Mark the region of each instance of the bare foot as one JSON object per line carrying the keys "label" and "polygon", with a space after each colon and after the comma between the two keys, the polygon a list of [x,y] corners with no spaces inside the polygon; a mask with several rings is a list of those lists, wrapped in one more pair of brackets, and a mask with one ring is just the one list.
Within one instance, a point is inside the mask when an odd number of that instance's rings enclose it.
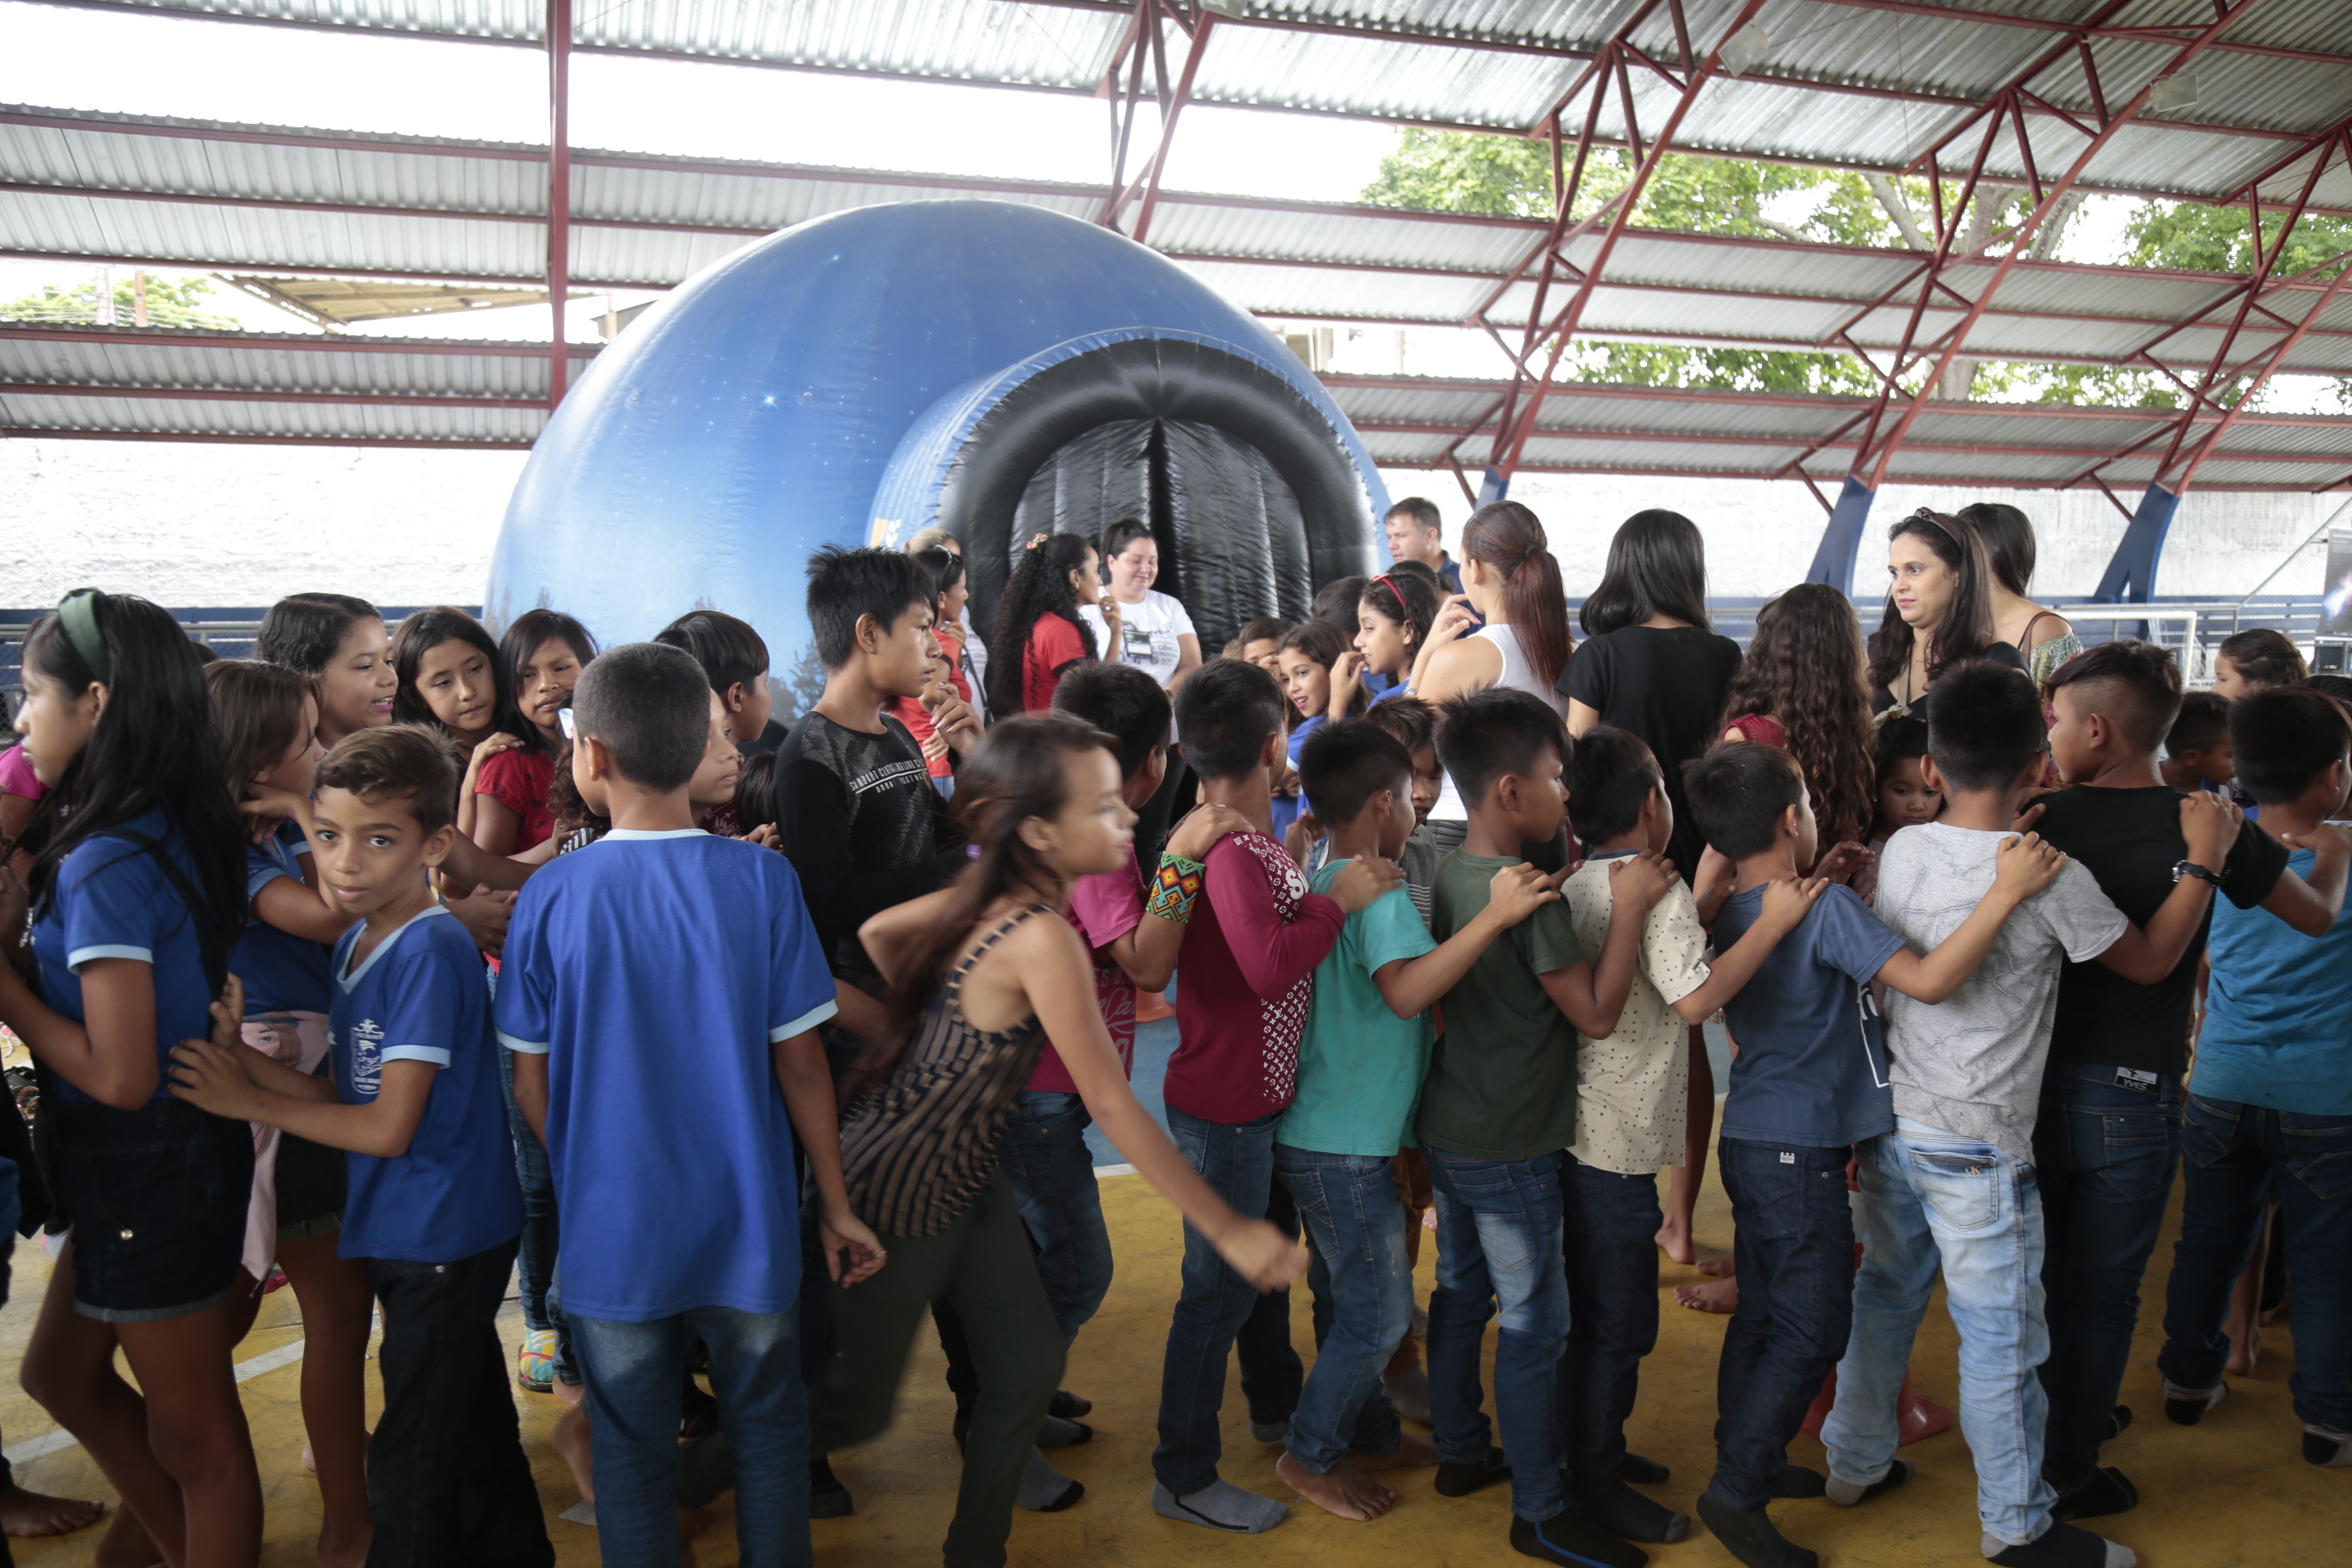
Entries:
{"label": "bare foot", "polygon": [[1358,1471],[1344,1458],[1321,1477],[1307,1470],[1286,1449],[1276,1463],[1276,1476],[1303,1498],[1341,1519],[1364,1522],[1388,1513],[1395,1501],[1394,1494]]}
{"label": "bare foot", "polygon": [[306,1439],[300,1457],[299,1464],[303,1471],[315,1475],[317,1470],[314,1449],[310,1442]]}
{"label": "bare foot", "polygon": [[86,1528],[105,1515],[105,1505],[97,1501],[63,1499],[41,1494],[13,1485],[0,1492],[0,1530],[12,1538],[33,1538],[60,1535]]}
{"label": "bare foot", "polygon": [[578,1409],[584,1401],[584,1384],[567,1383],[556,1378],[551,1384],[552,1391],[561,1403],[572,1409]]}
{"label": "bare foot", "polygon": [[1699,1272],[1711,1278],[1727,1279],[1733,1278],[1735,1273],[1735,1262],[1731,1258],[1700,1260],[1696,1267]]}
{"label": "bare foot", "polygon": [[1395,1468],[1433,1467],[1438,1464],[1440,1458],[1432,1440],[1414,1433],[1404,1432],[1398,1447],[1388,1453],[1376,1456],[1352,1450],[1345,1461],[1359,1471],[1367,1473]]}
{"label": "bare foot", "polygon": [[166,1560],[136,1518],[127,1510],[117,1510],[105,1536],[99,1542],[92,1558],[93,1568],[153,1568]]}
{"label": "bare foot", "polygon": [[560,1417],[551,1432],[550,1443],[571,1468],[583,1500],[593,1507],[594,1500],[590,1425],[585,1413],[574,1408]]}
{"label": "bare foot", "polygon": [[1679,1216],[1669,1215],[1654,1238],[1656,1246],[1676,1263],[1689,1265],[1696,1261],[1696,1254],[1689,1233],[1688,1221]]}
{"label": "bare foot", "polygon": [[2241,1325],[2233,1321],[2231,1326],[2231,1349],[2224,1367],[2229,1374],[2241,1377],[2251,1375],[2255,1369],[2262,1350],[2263,1330],[2258,1321]]}
{"label": "bare foot", "polygon": [[1710,1313],[1727,1314],[1736,1310],[1738,1304],[1738,1285],[1736,1278],[1711,1279],[1697,1285],[1675,1287],[1676,1303],[1687,1309]]}

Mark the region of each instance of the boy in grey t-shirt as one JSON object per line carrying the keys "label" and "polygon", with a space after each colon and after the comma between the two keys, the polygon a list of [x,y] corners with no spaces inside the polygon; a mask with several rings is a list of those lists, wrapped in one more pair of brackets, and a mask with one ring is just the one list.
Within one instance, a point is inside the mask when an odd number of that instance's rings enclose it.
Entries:
{"label": "boy in grey t-shirt", "polygon": [[[2041,1477],[2046,1402],[2035,1371],[2050,1348],[2039,1285],[2045,1230],[2032,1167],[2032,1137],[2063,960],[2097,961],[2139,984],[2159,981],[2179,960],[2210,909],[2210,883],[2187,875],[2143,931],[2130,924],[2081,868],[2068,864],[2050,888],[2017,907],[1978,972],[1940,1005],[1889,994],[1886,1041],[1896,1128],[1858,1149],[1864,1255],[1853,1298],[1853,1329],[1838,1372],[1838,1401],[1822,1433],[1831,1461],[1830,1498],[1849,1506],[1903,1482],[1912,1467],[1897,1458],[1896,1396],[1939,1264],[1961,1346],[1961,1421],[1978,1473],[1982,1554],[2007,1568],[2126,1568],[2137,1560],[2127,1549],[2054,1519],[2055,1492]],[[2020,807],[2043,779],[2046,731],[2038,695],[2014,669],[1969,663],[1943,672],[1927,697],[1930,782],[1941,784],[1948,803],[1942,820],[1895,834],[1882,856],[1877,913],[1916,950],[1930,950],[1974,911],[1995,877],[1995,858]],[[2197,865],[2217,866],[2238,826],[2228,805],[2210,797],[2182,801],[2183,834]]]}

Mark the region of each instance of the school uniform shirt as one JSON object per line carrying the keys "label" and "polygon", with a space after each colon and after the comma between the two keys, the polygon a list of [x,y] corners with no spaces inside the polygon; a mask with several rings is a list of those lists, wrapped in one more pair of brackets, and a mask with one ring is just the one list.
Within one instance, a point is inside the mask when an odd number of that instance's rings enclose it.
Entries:
{"label": "school uniform shirt", "polygon": [[436,904],[386,935],[361,960],[352,957],[366,927],[354,925],[336,944],[329,1039],[338,1096],[344,1105],[366,1105],[377,1100],[384,1064],[406,1059],[429,1063],[437,1069],[407,1152],[389,1158],[348,1152],[348,1186],[338,1249],[341,1257],[444,1264],[467,1258],[515,1238],[522,1225],[521,1199],[490,1030],[489,990],[479,954],[460,921]]}
{"label": "school uniform shirt", "polygon": [[[212,988],[205,974],[196,920],[187,902],[198,885],[178,826],[158,805],[77,846],[66,858],[31,930],[41,997],[47,1005],[77,1023],[85,1023],[79,971],[89,962],[114,957],[152,965],[159,1082],[151,1100],[168,1095],[170,1054],[183,1040],[209,1035]],[[56,1088],[63,1099],[91,1103],[93,1099],[58,1075]],[[168,858],[178,875],[167,875],[156,854]]]}
{"label": "school uniform shirt", "polygon": [[[1088,946],[1099,1010],[1126,1075],[1132,1077],[1139,994],[1135,982],[1107,952],[1109,946],[1137,929],[1144,917],[1144,881],[1130,843],[1121,869],[1082,877],[1072,889],[1066,918]],[[1049,1039],[1024,1088],[1029,1090],[1076,1094],[1079,1089]]]}
{"label": "school uniform shirt", "polygon": [[761,1315],[791,1309],[800,1283],[799,1193],[789,1121],[770,1048],[834,1017],[834,985],[790,860],[757,846],[698,832],[615,829],[585,848],[552,860],[528,881],[516,901],[495,1009],[499,1040],[513,1051],[546,1055],[550,1089],[545,1137],[559,1209],[573,1221],[562,1230],[558,1254],[565,1312],[604,1321],[644,1322],[712,1305]]}
{"label": "school uniform shirt", "polygon": [[[1289,795],[1276,795],[1271,798],[1273,836],[1278,842],[1285,838],[1288,829],[1300,815],[1311,809],[1301,788],[1300,793]],[[1287,735],[1286,742],[1286,756],[1295,776],[1305,743],[1327,721],[1325,714],[1302,717]]]}
{"label": "school uniform shirt", "polygon": [[[2150,986],[2130,981],[2096,963],[2069,963],[2062,969],[2051,1048],[2052,1060],[2179,1077],[2188,1071],[2188,1034],[2198,974],[2214,918],[2226,903],[2252,910],[2271,895],[2289,863],[2288,850],[2251,820],[2244,824],[2221,867],[2220,892],[2180,961],[2165,979]],[[2127,919],[2143,928],[2174,890],[2173,866],[2188,857],[2178,817],[2181,791],[2162,784],[2129,789],[2072,786],[2042,798],[2044,814],[2034,828],[2043,838],[2084,867]]]}
{"label": "school uniform shirt", "polygon": [[543,749],[518,749],[500,752],[485,763],[477,780],[476,794],[497,799],[518,816],[520,826],[514,852],[519,853],[534,847],[552,835],[552,816],[548,802],[553,778],[554,758]]}
{"label": "school uniform shirt", "polygon": [[1172,679],[1181,657],[1180,637],[1198,634],[1185,606],[1170,595],[1148,589],[1141,604],[1119,604],[1121,628],[1118,649],[1112,649],[1108,623],[1097,605],[1080,605],[1078,613],[1094,635],[1102,657],[1144,669],[1164,688]]}
{"label": "school uniform shirt", "polygon": [[[1706,959],[1706,935],[1689,889],[1677,881],[1645,917],[1634,980],[1615,1031],[1601,1039],[1578,1033],[1575,1139],[1569,1150],[1580,1163],[1622,1174],[1647,1174],[1684,1160],[1688,1069],[1688,1027],[1673,1005],[1705,985],[1710,973]],[[1561,888],[1579,943],[1589,952],[1599,952],[1605,943],[1614,907],[1611,867],[1628,856],[1620,854],[1591,858]]]}
{"label": "school uniform shirt", "polygon": [[[2352,1114],[2352,906],[2317,940],[2306,937],[2263,910],[2231,904],[2215,910],[2210,940],[2211,978],[2190,1088],[2200,1097],[2317,1115]],[[2288,868],[2306,877],[2315,859],[2313,850],[2296,848],[2288,858]]]}
{"label": "school uniform shirt", "polygon": [[798,877],[799,889],[834,973],[878,996],[884,984],[856,935],[861,923],[879,911],[937,889],[967,863],[961,837],[944,816],[918,743],[897,719],[884,716],[877,731],[850,729],[814,711],[795,725],[778,751],[773,777],[780,847]]}
{"label": "school uniform shirt", "polygon": [[[1890,991],[1885,1004],[1890,1074],[1895,1113],[1954,1134],[1993,1143],[2023,1164],[2032,1163],[2032,1134],[2057,1001],[2058,973],[2063,959],[2087,963],[2121,938],[2128,922],[2081,865],[2069,861],[2053,884],[2011,913],[1981,965],[1945,1002],[1931,1005]],[[1928,953],[1964,922],[1993,885],[1999,845],[2011,834],[1937,822],[1904,828],[1890,838],[1881,862],[1876,913],[1917,952]]]}
{"label": "school uniform shirt", "polygon": [[[251,912],[231,954],[228,967],[243,983],[247,1016],[294,1011],[325,1014],[331,1010],[331,961],[330,946],[282,931]],[[264,843],[247,847],[247,902],[258,898],[265,888],[280,878],[304,883],[302,860],[309,855],[308,841],[298,825],[284,822]]]}
{"label": "school uniform shirt", "polygon": [[1234,1126],[1286,1109],[1294,1096],[1298,1042],[1307,1020],[1315,969],[1337,943],[1345,916],[1336,902],[1314,890],[1278,841],[1255,832],[1226,836],[1213,847],[1205,862],[1204,885],[1188,922],[1176,1000],[1180,1041],[1163,1077],[1164,1103],[1208,1121]]}
{"label": "school uniform shirt", "polygon": [[[1568,1148],[1576,1134],[1576,1031],[1538,977],[1586,960],[1565,905],[1546,903],[1491,943],[1442,1003],[1445,1033],[1437,1039],[1415,1124],[1420,1143],[1481,1161],[1521,1161]],[[1447,941],[1487,907],[1496,872],[1522,862],[1516,858],[1476,856],[1457,850],[1440,862],[1433,892],[1432,936]]]}
{"label": "school uniform shirt", "polygon": [[[1894,1131],[1895,1115],[1883,1026],[1872,997],[1871,980],[1905,946],[1904,940],[1847,887],[1831,885],[1724,1008],[1727,1029],[1737,1044],[1722,1119],[1721,1136],[1749,1142],[1826,1148],[1844,1147]],[[1766,888],[1759,886],[1732,894],[1717,916],[1715,939],[1727,950],[1743,937],[1760,915]]]}
{"label": "school uniform shirt", "polygon": [[[1299,1047],[1296,1098],[1275,1130],[1276,1142],[1321,1153],[1388,1157],[1410,1142],[1412,1117],[1427,1071],[1434,1033],[1427,1012],[1402,1019],[1390,1007],[1373,977],[1389,963],[1423,956],[1436,945],[1402,885],[1347,918],[1338,942],[1314,971],[1313,996]],[[1325,894],[1348,861],[1341,859],[1326,864],[1310,880],[1314,891]]]}

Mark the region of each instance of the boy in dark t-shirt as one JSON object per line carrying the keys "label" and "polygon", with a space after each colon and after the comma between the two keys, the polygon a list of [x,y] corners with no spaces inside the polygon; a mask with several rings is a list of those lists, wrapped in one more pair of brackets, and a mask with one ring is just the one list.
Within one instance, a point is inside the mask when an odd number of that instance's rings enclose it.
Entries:
{"label": "boy in dark t-shirt", "polygon": [[[2181,1150],[2181,1099],[2191,1006],[2206,936],[2201,927],[2174,970],[2157,984],[2136,984],[2095,962],[2063,966],[2033,1147],[2049,1236],[2042,1269],[2052,1352],[2039,1370],[2049,1405],[2044,1476],[2059,1493],[2059,1517],[2090,1517],[2130,1509],[2138,1494],[2120,1469],[2097,1465],[2130,1351],[2138,1288],[2162,1225]],[[2084,867],[2125,916],[2144,926],[2184,875],[2208,879],[2238,909],[2262,908],[2308,937],[2326,933],[2342,904],[2346,867],[2338,840],[2313,841],[2320,854],[2309,883],[2287,869],[2289,851],[2252,821],[2243,823],[2223,865],[2189,866],[2177,808],[2182,793],[2165,780],[2157,753],[2181,702],[2179,674],[2169,652],[2147,643],[2116,642],[2080,654],[2051,676],[2052,752],[2067,787],[2045,799],[2040,834]]]}

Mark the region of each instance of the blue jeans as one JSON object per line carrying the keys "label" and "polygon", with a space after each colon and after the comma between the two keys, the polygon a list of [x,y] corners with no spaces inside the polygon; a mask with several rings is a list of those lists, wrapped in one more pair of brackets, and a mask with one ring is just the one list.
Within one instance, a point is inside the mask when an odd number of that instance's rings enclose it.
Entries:
{"label": "blue jeans", "polygon": [[1374,1454],[1393,1452],[1402,1436],[1394,1409],[1380,1388],[1381,1375],[1397,1344],[1410,1330],[1413,1288],[1407,1254],[1404,1208],[1395,1195],[1391,1157],[1324,1153],[1276,1144],[1276,1173],[1294,1202],[1321,1268],[1316,1285],[1318,1306],[1328,1300],[1328,1328],[1318,1334],[1318,1351],[1291,1419],[1288,1449],[1312,1474],[1326,1474],[1352,1447]]}
{"label": "blue jeans", "polygon": [[2033,1170],[1994,1146],[1900,1118],[1895,1131],[1861,1145],[1858,1166],[1864,1257],[1854,1286],[1851,1341],[1840,1364],[1837,1403],[1822,1431],[1833,1473],[1842,1480],[1867,1486],[1889,1472],[1898,1443],[1897,1397],[1940,1262],[1949,1313],[1960,1335],[1960,1422],[1978,1472],[1979,1514],[1984,1531],[2011,1544],[2029,1544],[2049,1530],[2055,1493],[2041,1474],[2047,1405],[2036,1372],[2050,1351],[2041,1281],[2045,1234]]}
{"label": "blue jeans", "polygon": [[1113,1277],[1113,1256],[1085,1132],[1092,1121],[1079,1095],[1056,1091],[1027,1090],[1020,1096],[1000,1144],[1000,1163],[1013,1189],[1023,1219],[1037,1247],[1037,1271],[1066,1347],[1106,1300]]}
{"label": "blue jeans", "polygon": [[2141,1282],[2162,1226],[2180,1153],[2179,1083],[2168,1075],[2140,1088],[2111,1068],[2053,1063],[2045,1079],[2033,1146],[2047,1228],[2047,1252],[2042,1270],[2051,1351],[2039,1373],[2049,1408],[2043,1472],[2061,1494],[2087,1485],[2097,1474],[2100,1447],[2130,1356]]}
{"label": "blue jeans", "polygon": [[1501,1442],[1511,1464],[1514,1512],[1540,1523],[1565,1509],[1555,1407],[1561,1359],[1568,1341],[1569,1302],[1563,1263],[1563,1213],[1558,1153],[1513,1162],[1483,1161],[1425,1146],[1438,1217],[1437,1283],[1430,1300],[1426,1351],[1436,1447],[1446,1461],[1484,1463],[1493,1432],[1484,1409],[1478,1357],[1486,1322],[1499,1317],[1495,1371]]}
{"label": "blue jeans", "polygon": [[[1287,1290],[1263,1294],[1226,1265],[1210,1242],[1187,1223],[1180,1287],[1167,1341],[1153,1467],[1158,1482],[1181,1498],[1215,1484],[1221,1448],[1219,1425],[1229,1348],[1240,1355],[1242,1385],[1253,1422],[1288,1420],[1297,1405],[1303,1382],[1302,1363],[1290,1344]],[[1165,1113],[1173,1142],[1211,1188],[1243,1216],[1265,1216],[1295,1236],[1297,1220],[1287,1194],[1274,1179],[1273,1131],[1281,1111],[1235,1125],[1207,1121],[1170,1106]]]}
{"label": "blue jeans", "polygon": [[1724,1338],[1717,1375],[1717,1465],[1711,1487],[1737,1509],[1764,1509],[1807,1412],[1847,1347],[1854,1305],[1853,1224],[1845,1180],[1848,1149],[1781,1145],[1723,1137],[1718,1143],[1719,1172],[1732,1205],[1739,1301]]}
{"label": "blue jeans", "polygon": [[500,1046],[498,1052],[503,1097],[517,1175],[522,1193],[524,1218],[516,1268],[517,1292],[527,1329],[537,1331],[554,1330],[558,1335],[553,1367],[558,1380],[575,1386],[580,1381],[569,1336],[559,1311],[551,1309],[549,1294],[558,1252],[559,1232],[555,1196],[546,1149],[526,1122],[515,1100],[512,1053]]}
{"label": "blue jeans", "polygon": [[2293,1287],[2289,1303],[2294,1354],[2289,1386],[2299,1419],[2335,1435],[2352,1434],[2352,1113],[2298,1114],[2250,1104],[2205,1099],[2191,1093],[2186,1111],[2184,1214],[2167,1292],[2166,1337],[2158,1367],[2168,1384],[2199,1391],[2221,1384],[2228,1345],[2224,1331],[2231,1284],[2246,1266],[2268,1196],[2279,1199],[2286,1268]]}
{"label": "blue jeans", "polygon": [[678,1556],[675,1508],[682,1388],[692,1342],[698,1335],[708,1347],[710,1380],[733,1463],[739,1559],[745,1568],[806,1568],[812,1563],[807,1486],[809,1432],[793,1312],[757,1314],[709,1306],[650,1321],[623,1322],[571,1315],[568,1320],[585,1379],[596,1480],[599,1542],[605,1568],[675,1568]]}
{"label": "blue jeans", "polygon": [[1597,1500],[1617,1486],[1626,1449],[1622,1428],[1636,1402],[1640,1363],[1654,1347],[1658,1330],[1658,1270],[1655,1236],[1662,1223],[1654,1173],[1620,1174],[1567,1157],[1561,1164],[1565,1282],[1570,1310],[1567,1347],[1559,1375],[1559,1448],[1572,1491]]}

